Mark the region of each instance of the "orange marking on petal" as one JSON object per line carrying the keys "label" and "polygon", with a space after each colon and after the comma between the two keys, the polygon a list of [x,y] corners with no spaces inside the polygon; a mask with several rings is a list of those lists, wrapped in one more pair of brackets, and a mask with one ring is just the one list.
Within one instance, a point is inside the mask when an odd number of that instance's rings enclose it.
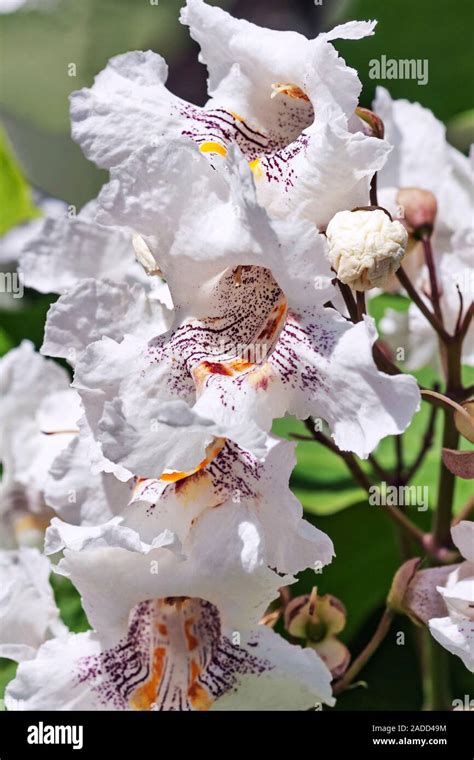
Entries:
{"label": "orange marking on petal", "polygon": [[190,664],[190,682],[188,690],[188,699],[195,710],[202,711],[206,711],[210,709],[214,700],[202,684],[200,684],[197,680],[201,672],[201,669],[198,663],[193,659]]}
{"label": "orange marking on petal", "polygon": [[272,378],[273,370],[270,364],[266,363],[260,366],[255,368],[253,372],[249,374],[248,379],[251,384],[257,389],[262,390],[267,390],[269,383]]}
{"label": "orange marking on petal", "polygon": [[152,667],[148,679],[132,693],[129,699],[129,704],[133,710],[149,710],[155,702],[157,694],[161,681],[164,669],[166,658],[166,648],[159,647],[154,650]]}
{"label": "orange marking on petal", "polygon": [[184,626],[184,631],[187,643],[188,650],[191,651],[196,648],[199,642],[197,638],[193,634],[191,630],[190,630],[194,622],[194,618],[190,618],[185,621]]}
{"label": "orange marking on petal", "polygon": [[14,529],[16,534],[31,530],[45,531],[49,524],[49,519],[43,516],[31,514],[25,514],[25,515],[15,520],[14,525]]}
{"label": "orange marking on petal", "polygon": [[237,372],[241,372],[251,368],[255,365],[248,360],[240,359],[235,359],[237,360],[230,361],[227,366],[229,366],[233,371]]}
{"label": "orange marking on petal", "polygon": [[269,339],[273,339],[286,316],[287,305],[285,299],[281,303],[276,306],[262,330],[258,335],[257,340],[261,340],[265,338]]}
{"label": "orange marking on petal", "polygon": [[199,150],[203,153],[215,153],[220,155],[224,158],[227,154],[227,149],[221,144],[216,142],[206,141],[199,146]]}
{"label": "orange marking on petal", "polygon": [[166,482],[176,482],[188,478],[193,475],[202,470],[219,454],[225,443],[225,439],[221,438],[217,438],[206,448],[206,457],[192,470],[187,472],[173,471],[165,471],[160,475],[159,479]]}
{"label": "orange marking on petal", "polygon": [[159,479],[166,482],[175,482],[188,477],[192,473],[186,472],[174,471],[166,472],[166,471],[160,474]]}

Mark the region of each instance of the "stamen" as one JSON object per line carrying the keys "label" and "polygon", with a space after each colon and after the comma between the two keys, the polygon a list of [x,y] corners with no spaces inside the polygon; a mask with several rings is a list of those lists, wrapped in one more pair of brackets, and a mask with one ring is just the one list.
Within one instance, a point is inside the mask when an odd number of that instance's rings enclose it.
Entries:
{"label": "stamen", "polygon": [[234,282],[235,287],[240,287],[242,283],[242,265],[238,265],[233,272],[233,276]]}
{"label": "stamen", "polygon": [[289,83],[273,83],[271,86],[273,91],[271,94],[272,99],[281,94],[283,94],[294,99],[298,99],[303,100],[309,102],[309,98],[303,90],[299,86]]}
{"label": "stamen", "polygon": [[48,431],[44,430],[41,431],[42,434],[50,436],[53,435],[61,435],[65,434],[74,435],[78,435],[80,431],[78,428],[73,428],[69,429],[64,429]]}
{"label": "stamen", "polygon": [[149,247],[141,235],[133,234],[132,243],[136,259],[142,266],[148,275],[164,277]]}
{"label": "stamen", "polygon": [[313,622],[317,622],[318,619],[316,613],[316,604],[318,595],[316,586],[314,586],[311,592],[309,603],[308,613]]}

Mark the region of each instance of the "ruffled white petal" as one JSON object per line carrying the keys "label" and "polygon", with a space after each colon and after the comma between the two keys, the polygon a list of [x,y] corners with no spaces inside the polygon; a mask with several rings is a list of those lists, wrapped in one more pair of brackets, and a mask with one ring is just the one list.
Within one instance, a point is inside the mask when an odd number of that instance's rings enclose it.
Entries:
{"label": "ruffled white petal", "polygon": [[474,621],[466,619],[455,620],[451,617],[434,618],[429,621],[429,625],[430,631],[436,641],[453,654],[459,657],[470,672],[474,673]]}
{"label": "ruffled white petal", "polygon": [[79,355],[92,343],[106,336],[116,341],[120,341],[126,333],[132,333],[139,338],[147,339],[158,335],[166,330],[170,320],[167,311],[158,300],[151,299],[140,284],[130,285],[104,280],[86,279],[58,299],[49,310],[46,325],[42,353],[46,355],[65,358],[74,366]]}
{"label": "ruffled white petal", "polygon": [[42,711],[46,709],[57,711],[86,710],[100,709],[93,699],[93,693],[87,683],[81,684],[76,673],[77,663],[81,658],[97,656],[101,652],[99,638],[92,632],[70,634],[61,639],[54,639],[45,643],[39,650],[35,659],[19,665],[15,679],[9,683],[5,695],[5,703],[8,711]]}
{"label": "ruffled white petal", "polygon": [[143,271],[134,256],[130,231],[106,228],[96,223],[93,218],[95,212],[85,209],[76,217],[46,218],[37,235],[24,250],[20,258],[19,270],[26,286],[44,293],[64,293],[75,286],[81,281],[88,278],[108,278],[114,281],[143,282],[145,278]]}
{"label": "ruffled white petal", "polygon": [[293,215],[310,221],[323,231],[336,212],[369,205],[370,182],[374,173],[382,168],[390,151],[390,146],[387,141],[365,136],[360,132],[350,133],[340,120],[332,119],[327,123],[323,120],[317,123],[293,144],[271,159],[263,157],[254,173],[259,200],[274,217],[283,218]]}
{"label": "ruffled white petal", "polygon": [[94,467],[92,463],[97,456],[97,446],[83,421],[80,433],[74,436],[68,445],[56,457],[49,468],[44,487],[44,500],[64,519],[73,524],[90,525],[100,524],[108,520],[127,505],[131,494],[131,486],[127,482],[132,474],[128,473],[119,481],[118,476],[122,476],[122,471],[112,474],[115,469],[111,464],[108,468],[105,461]]}
{"label": "ruffled white petal", "polygon": [[451,534],[455,544],[464,558],[469,562],[474,563],[474,523],[466,520],[463,520],[451,529]]}
{"label": "ruffled white petal", "polygon": [[85,610],[91,624],[100,634],[108,647],[127,634],[129,613],[141,600],[181,596],[205,599],[215,605],[220,611],[227,627],[247,627],[261,616],[281,585],[292,582],[292,577],[277,575],[266,567],[264,547],[260,535],[254,525],[241,521],[236,513],[233,524],[220,519],[214,510],[210,510],[198,521],[192,541],[184,549],[186,560],[174,535],[167,530],[155,538],[154,546],[142,541],[136,532],[122,524],[119,517],[102,526],[87,528],[66,525],[57,520],[48,534],[48,551],[56,552],[62,545],[66,548],[58,570],[72,579],[81,594]]}
{"label": "ruffled white petal", "polygon": [[20,661],[34,657],[38,647],[48,638],[61,635],[67,630],[60,619],[49,582],[50,564],[47,558],[40,554],[38,550],[22,548],[16,551],[0,551],[0,656]]}
{"label": "ruffled white petal", "polygon": [[71,105],[72,136],[80,145],[86,156],[102,168],[110,168],[122,162],[136,150],[150,143],[163,134],[171,135],[179,126],[179,110],[173,115],[173,108],[183,102],[171,95],[165,87],[168,70],[164,59],[151,51],[143,52],[136,51],[112,58],[105,69],[97,76],[91,89],[85,88],[72,94]]}
{"label": "ruffled white petal", "polygon": [[169,480],[146,480],[139,484],[129,508],[123,512],[124,524],[134,528],[148,541],[167,527],[176,533],[184,545],[193,541],[193,528],[207,510],[215,510],[217,518],[224,523],[237,519],[255,525],[264,542],[267,564],[280,572],[295,573],[307,567],[323,566],[332,560],[333,552],[332,543],[327,536],[302,519],[302,507],[289,489],[289,477],[295,464],[294,444],[270,438],[266,458],[262,463],[252,455],[229,442],[223,444],[215,457],[203,468],[191,475],[174,480],[175,475],[169,474]]}
{"label": "ruffled white petal", "polygon": [[267,668],[259,674],[241,674],[233,692],[229,692],[216,702],[214,710],[303,710],[317,707],[319,710],[323,703],[333,707],[335,700],[332,696],[330,681],[332,677],[327,667],[312,649],[304,649],[296,645],[291,645],[265,626],[260,626],[250,637],[248,643],[254,653],[268,663]]}

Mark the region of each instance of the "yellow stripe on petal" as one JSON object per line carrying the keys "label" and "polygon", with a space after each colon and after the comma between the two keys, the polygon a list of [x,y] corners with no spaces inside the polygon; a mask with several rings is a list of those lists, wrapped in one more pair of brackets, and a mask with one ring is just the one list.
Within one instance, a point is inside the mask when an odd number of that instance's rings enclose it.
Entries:
{"label": "yellow stripe on petal", "polygon": [[206,141],[199,146],[199,150],[203,153],[215,153],[220,155],[224,158],[227,154],[227,149],[221,144],[216,142]]}
{"label": "yellow stripe on petal", "polygon": [[255,178],[260,179],[263,175],[264,173],[261,164],[261,160],[262,159],[258,158],[249,162],[249,166]]}

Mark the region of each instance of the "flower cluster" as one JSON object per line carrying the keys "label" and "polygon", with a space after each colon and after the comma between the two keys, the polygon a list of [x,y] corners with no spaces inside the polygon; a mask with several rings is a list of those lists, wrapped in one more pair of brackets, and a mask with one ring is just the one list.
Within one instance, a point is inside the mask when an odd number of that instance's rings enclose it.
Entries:
{"label": "flower cluster", "polygon": [[[362,85],[331,44],[335,39],[359,39],[373,33],[374,22],[350,22],[314,39],[258,28],[200,0],[189,0],[181,13],[209,71],[209,100],[203,109],[175,97],[166,87],[167,66],[161,56],[151,52],[133,52],[113,58],[91,87],[71,95],[72,133],[87,157],[111,175],[98,197],[70,219],[63,214],[47,218],[19,261],[26,286],[60,295],[48,313],[42,354],[67,361],[73,371],[72,386],[65,370],[24,343],[0,361],[3,480],[0,517],[10,539],[0,570],[14,578],[0,602],[7,624],[0,624],[0,651],[22,661],[5,697],[8,709],[116,709],[120,710],[307,709],[318,703],[335,704],[330,681],[344,672],[351,655],[335,636],[345,625],[344,607],[332,596],[295,598],[284,612],[289,635],[310,641],[305,649],[259,623],[281,587],[290,585],[301,570],[326,566],[335,555],[331,539],[307,521],[288,483],[295,462],[294,445],[272,434],[273,421],[286,415],[323,420],[339,450],[367,458],[385,436],[402,434],[419,406],[420,392],[413,376],[381,372],[374,359],[375,323],[365,314],[351,320],[339,284],[361,291],[387,286],[405,254],[410,236],[381,192],[383,209],[370,206],[371,179],[393,165],[391,140],[369,132],[357,106]],[[48,585],[49,560],[32,547],[48,523],[44,553],[56,557],[55,572],[70,578],[80,593],[92,631],[70,634],[60,624]],[[34,598],[33,585],[47,602],[29,627],[14,624],[17,600]],[[388,123],[397,106],[382,92],[378,109]],[[394,182],[406,186],[411,160],[407,159]]]}

